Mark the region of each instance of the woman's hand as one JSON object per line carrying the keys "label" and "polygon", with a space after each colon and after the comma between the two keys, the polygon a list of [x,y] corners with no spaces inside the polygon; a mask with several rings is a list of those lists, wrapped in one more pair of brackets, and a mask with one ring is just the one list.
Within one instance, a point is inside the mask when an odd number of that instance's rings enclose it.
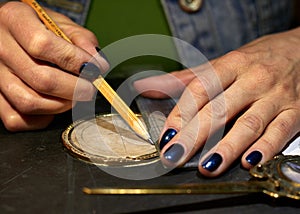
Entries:
{"label": "woman's hand", "polygon": [[[59,37],[45,27],[45,26],[39,19],[35,11],[26,4],[19,2],[10,2],[1,6],[0,11],[0,71],[1,75],[0,82],[0,117],[7,129],[11,131],[28,130],[44,128],[52,121],[54,115],[69,110],[72,106],[72,100],[81,101],[90,99],[94,93],[94,88],[90,82],[84,80],[77,84],[78,76],[81,68],[84,63],[89,61],[96,55],[96,59],[99,66],[104,70],[108,69],[108,64],[97,52],[95,48],[99,45],[94,34],[71,21],[70,19],[58,13],[48,10],[47,12],[66,34],[71,40],[73,44],[71,44]],[[80,93],[74,98],[74,93],[75,85]]]}
{"label": "woman's hand", "polygon": [[265,162],[281,151],[290,139],[300,131],[300,27],[287,32],[265,36],[250,43],[211,62],[215,72],[203,65],[193,69],[174,73],[177,80],[169,82],[160,81],[169,76],[153,77],[135,82],[135,86],[139,92],[151,87],[153,89],[143,94],[148,97],[161,98],[168,94],[173,94],[178,87],[174,87],[180,82],[188,84],[179,101],[167,119],[160,142],[162,160],[166,165],[179,166],[187,162],[199,149],[203,148],[208,138],[219,129],[231,120],[236,119],[233,125],[223,138],[209,151],[205,155],[199,163],[199,171],[207,176],[216,176],[221,174],[237,159],[241,157],[242,166],[249,168],[256,164]]}

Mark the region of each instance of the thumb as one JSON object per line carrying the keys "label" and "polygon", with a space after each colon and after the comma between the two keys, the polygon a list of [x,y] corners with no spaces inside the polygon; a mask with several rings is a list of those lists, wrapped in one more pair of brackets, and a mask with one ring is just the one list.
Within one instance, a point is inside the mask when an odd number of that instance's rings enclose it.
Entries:
{"label": "thumb", "polygon": [[195,76],[194,72],[190,69],[186,69],[181,71],[176,71],[169,73],[157,76],[148,77],[143,79],[138,80],[133,83],[134,88],[143,96],[151,98],[162,99],[170,97],[179,97],[185,88],[187,84],[188,85]]}

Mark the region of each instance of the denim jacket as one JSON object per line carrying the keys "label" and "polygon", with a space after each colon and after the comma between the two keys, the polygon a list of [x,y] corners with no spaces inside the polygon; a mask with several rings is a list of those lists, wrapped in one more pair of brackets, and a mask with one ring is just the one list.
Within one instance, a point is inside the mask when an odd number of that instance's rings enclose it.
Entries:
{"label": "denim jacket", "polygon": [[[85,22],[87,17],[91,0],[75,0],[59,1],[55,1],[37,0],[37,2],[41,5],[63,14],[67,16],[75,22],[83,26]],[[0,3],[8,2],[13,0],[0,0]]]}
{"label": "denim jacket", "polygon": [[[198,49],[206,58],[211,59],[224,54],[229,51],[237,48],[244,44],[264,35],[289,29],[291,27],[293,12],[294,0],[202,0],[202,5],[198,12],[192,13],[188,13],[182,10],[178,0],[161,0],[162,5],[168,21],[173,36],[178,38],[190,44]],[[43,5],[51,8],[68,16],[79,24],[84,25],[91,0],[70,0],[78,7],[65,8],[60,4],[55,6],[47,4],[47,1],[38,1]],[[179,55],[182,61],[192,66],[199,65],[197,57],[200,55],[195,54],[186,47],[176,44]]]}
{"label": "denim jacket", "polygon": [[[241,46],[263,35],[269,34],[289,29],[291,27],[293,12],[293,0],[204,0],[201,7],[197,13],[188,13],[182,10],[177,0],[161,0],[164,9],[173,35],[174,36],[187,42],[195,47],[209,59],[215,58]],[[197,60],[191,51],[187,48],[180,46],[176,46],[180,56],[183,60],[189,60],[188,64],[197,65]]]}

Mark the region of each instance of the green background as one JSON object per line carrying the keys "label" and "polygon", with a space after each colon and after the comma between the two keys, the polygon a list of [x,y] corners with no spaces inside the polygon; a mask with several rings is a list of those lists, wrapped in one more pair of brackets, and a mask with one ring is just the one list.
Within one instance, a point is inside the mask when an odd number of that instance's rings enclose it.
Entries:
{"label": "green background", "polygon": [[[89,14],[87,18],[86,27],[95,33],[99,41],[100,47],[105,49],[106,46],[126,37],[143,34],[154,34],[171,35],[166,18],[161,5],[160,0],[92,0]],[[118,66],[111,72],[107,78],[124,78],[143,70],[161,70],[167,72],[180,69],[181,68],[180,64],[171,60],[165,58],[152,56],[146,56],[142,57],[139,57],[128,60]],[[173,42],[168,44],[164,44],[162,48],[163,48],[171,54],[177,55]],[[112,57],[114,56],[109,56],[108,59]]]}

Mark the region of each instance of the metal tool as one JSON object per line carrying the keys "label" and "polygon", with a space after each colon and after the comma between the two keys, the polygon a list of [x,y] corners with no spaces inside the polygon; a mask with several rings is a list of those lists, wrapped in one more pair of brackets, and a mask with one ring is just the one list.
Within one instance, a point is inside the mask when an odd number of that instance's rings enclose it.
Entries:
{"label": "metal tool", "polygon": [[248,193],[254,193],[261,192],[275,198],[282,197],[286,197],[298,200],[300,200],[300,156],[284,156],[277,156],[273,159],[262,165],[258,165],[249,171],[253,178],[254,179],[249,181],[233,182],[205,183],[191,183],[166,186],[129,187],[123,188],[118,187],[108,188],[84,188],[83,191],[87,194],[96,194],[107,195],[116,194],[120,195],[137,194],[211,194],[225,194]]}
{"label": "metal tool", "polygon": [[[137,135],[146,140],[151,144],[154,145],[154,143],[147,129],[142,122],[130,108],[122,99],[112,88],[100,74],[100,69],[92,63],[88,63],[85,68],[81,73],[81,77],[84,77],[84,74],[91,73],[97,73],[97,77],[86,75],[86,79],[90,80],[93,84],[101,93],[127,123]],[[33,8],[36,12],[39,17],[46,27],[58,36],[64,39],[72,44],[71,40],[59,27],[51,18],[43,8],[39,4],[39,3],[34,0],[20,0]],[[84,70],[89,72],[83,72]]]}

